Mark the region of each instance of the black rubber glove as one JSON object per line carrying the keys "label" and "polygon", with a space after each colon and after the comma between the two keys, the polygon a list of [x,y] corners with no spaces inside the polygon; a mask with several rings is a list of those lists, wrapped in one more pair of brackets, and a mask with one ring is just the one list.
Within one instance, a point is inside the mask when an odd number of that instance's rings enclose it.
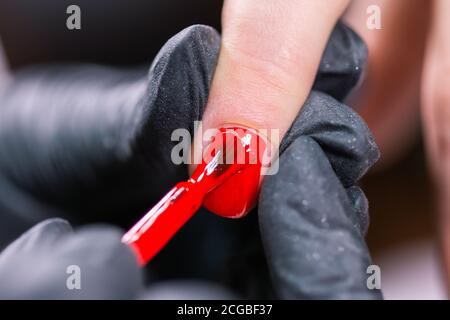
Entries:
{"label": "black rubber glove", "polygon": [[272,273],[274,286],[279,296],[285,298],[333,299],[338,298],[381,298],[381,292],[377,290],[369,290],[366,283],[367,277],[366,271],[371,261],[364,239],[368,224],[368,204],[363,192],[356,183],[379,157],[378,149],[367,127],[358,115],[349,108],[323,93],[312,92],[294,124],[282,142],[278,174],[266,177],[263,183],[259,206],[259,214],[261,234],[269,266]]}
{"label": "black rubber glove", "polygon": [[358,84],[363,77],[366,65],[367,55],[367,48],[362,40],[352,29],[348,28],[345,24],[338,22],[333,31],[328,42],[322,58],[320,62],[319,68],[313,88],[313,90],[324,92],[340,101],[344,100]]}
{"label": "black rubber glove", "polygon": [[0,255],[0,299],[132,299],[137,297],[142,287],[142,273],[137,265],[135,256],[128,247],[120,242],[121,230],[108,226],[89,226],[73,232],[72,228],[65,220],[57,219],[50,219],[42,222],[30,229],[6,248]]}
{"label": "black rubber glove", "polygon": [[176,182],[187,178],[186,166],[172,164],[170,157],[171,148],[178,142],[171,142],[172,130],[179,128],[188,128],[192,131],[194,121],[201,118],[208,94],[210,81],[215,67],[220,41],[219,35],[211,28],[203,26],[193,26],[181,32],[167,42],[155,59],[149,73],[144,68],[136,71],[123,71],[96,66],[47,66],[28,69],[16,75],[15,79],[0,99],[0,202],[5,208],[4,212],[27,221],[27,227],[49,215],[69,216],[71,221],[108,221],[130,226],[137,219]]}

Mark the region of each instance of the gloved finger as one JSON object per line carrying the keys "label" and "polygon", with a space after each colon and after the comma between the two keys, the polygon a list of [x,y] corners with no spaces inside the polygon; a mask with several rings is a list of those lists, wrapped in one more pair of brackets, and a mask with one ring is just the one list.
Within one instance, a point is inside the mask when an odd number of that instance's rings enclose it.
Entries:
{"label": "gloved finger", "polygon": [[346,188],[355,184],[379,158],[379,151],[371,133],[364,121],[350,108],[337,101],[331,97],[321,92],[312,91],[310,95],[292,126],[282,141],[280,147],[280,153],[284,152],[287,147],[300,136],[308,136],[315,140],[321,147],[324,151],[338,177]]}
{"label": "gloved finger", "polygon": [[58,216],[56,212],[47,204],[47,205],[26,193],[20,188],[10,183],[1,172],[0,175],[0,250],[4,249],[4,247],[23,233],[36,223],[43,220],[44,217],[49,217]]}
{"label": "gloved finger", "polygon": [[136,297],[142,285],[142,276],[135,257],[129,248],[120,241],[122,231],[109,226],[89,226],[72,233],[67,222],[57,219],[43,222],[30,230],[8,247],[0,255],[0,297],[8,299],[128,299]]}
{"label": "gloved finger", "polygon": [[44,221],[36,225],[28,230],[1,252],[1,259],[7,260],[9,255],[14,255],[18,252],[22,252],[23,254],[32,253],[41,250],[48,250],[57,243],[60,239],[74,232],[70,224],[65,220],[57,218],[53,218]]}
{"label": "gloved finger", "polygon": [[354,31],[341,21],[339,21],[333,31],[328,42],[319,66],[319,69],[313,86],[313,90],[324,92],[337,100],[342,102],[351,92],[357,85],[361,79],[364,73],[368,52],[367,47],[364,42]]}
{"label": "gloved finger", "polygon": [[273,281],[274,287],[281,298],[317,298],[321,299],[348,298],[380,298],[380,292],[369,290],[366,285],[366,269],[372,263],[357,221],[358,215],[348,195],[347,191],[340,181],[321,146],[313,138],[302,136],[293,141],[280,157],[279,172],[275,175],[266,177],[262,186],[259,207],[259,216],[261,235]]}

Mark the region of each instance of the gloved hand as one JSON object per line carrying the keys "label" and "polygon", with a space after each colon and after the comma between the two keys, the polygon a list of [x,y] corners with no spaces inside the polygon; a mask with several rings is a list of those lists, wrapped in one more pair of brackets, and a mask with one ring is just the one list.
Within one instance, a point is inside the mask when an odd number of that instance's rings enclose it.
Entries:
{"label": "gloved hand", "polygon": [[91,225],[74,231],[68,222],[58,218],[43,221],[31,228],[0,253],[0,299],[162,299],[226,299],[237,298],[231,292],[219,285],[206,282],[192,281],[170,281],[157,283],[147,288],[143,286],[143,271],[138,267],[136,258],[130,249],[120,242],[122,231],[114,227],[106,225]]}
{"label": "gloved hand", "polygon": [[[21,218],[24,227],[49,216],[61,215],[79,222],[104,221],[118,223],[125,227],[132,223],[177,181],[187,178],[186,167],[174,165],[170,160],[170,153],[176,142],[169,141],[172,129],[187,128],[193,133],[193,121],[201,119],[216,61],[220,40],[218,34],[209,27],[195,26],[182,31],[168,42],[155,59],[146,79],[144,71],[127,72],[94,66],[80,67],[48,67],[25,70],[17,76],[0,101],[0,215],[14,227]],[[227,261],[224,257],[214,257],[222,252],[234,253],[241,244],[228,240],[236,235],[236,226],[247,222],[227,222],[217,216],[200,214],[169,244],[171,256],[184,261],[185,270],[200,270],[199,274],[206,274],[199,267],[206,265],[211,270]],[[347,95],[359,79],[367,50],[358,36],[339,23],[333,34],[322,61],[314,88],[340,98]],[[159,269],[167,272],[174,264],[170,259]],[[157,266],[165,251],[152,264]],[[180,273],[178,266],[173,273]]]}
{"label": "gloved hand", "polygon": [[132,71],[117,70],[98,66],[47,66],[30,68],[16,74],[13,81],[0,98],[0,202],[4,213],[25,220],[28,227],[48,216],[56,215],[69,216],[71,221],[87,222],[94,221],[111,221],[129,226],[137,219],[177,181],[187,178],[186,166],[172,164],[170,157],[171,148],[178,142],[171,142],[171,132],[178,128],[189,128],[192,133],[193,122],[200,119],[205,105],[219,47],[220,37],[211,27],[194,26],[184,30],[168,41],[154,61],[149,72],[143,68]]}
{"label": "gloved hand", "polygon": [[355,184],[378,159],[379,155],[378,149],[366,125],[354,111],[325,94],[313,91],[290,130],[282,142],[279,163],[279,172],[275,175],[267,176],[263,182],[258,211],[262,238],[269,267],[272,273],[274,287],[279,297],[293,299],[297,298],[320,299],[353,298],[360,299],[381,298],[381,291],[367,289],[367,269],[372,263],[364,238],[368,225],[368,204],[363,191]]}
{"label": "gloved hand", "polygon": [[29,230],[5,249],[0,255],[0,299],[129,299],[136,298],[143,286],[142,273],[138,267],[134,255],[128,247],[120,242],[121,231],[111,226],[91,226],[83,228],[74,232],[69,224],[61,219],[49,219],[38,224]]}

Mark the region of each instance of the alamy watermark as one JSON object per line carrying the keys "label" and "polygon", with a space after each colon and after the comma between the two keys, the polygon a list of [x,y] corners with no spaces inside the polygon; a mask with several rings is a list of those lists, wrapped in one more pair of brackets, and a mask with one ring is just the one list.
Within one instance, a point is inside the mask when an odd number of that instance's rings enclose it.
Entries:
{"label": "alamy watermark", "polygon": [[80,30],[81,28],[81,8],[77,5],[71,5],[67,7],[66,12],[69,15],[66,20],[66,27],[70,30]]}
{"label": "alamy watermark", "polygon": [[81,290],[81,268],[77,265],[68,265],[66,269],[66,274],[68,274],[68,276],[66,280],[66,288],[69,290]]}
{"label": "alamy watermark", "polygon": [[370,30],[381,30],[382,28],[381,14],[381,10],[380,6],[376,5],[369,5],[366,10],[366,12],[368,16],[366,23],[367,28]]}
{"label": "alamy watermark", "polygon": [[[231,132],[235,134],[224,138],[219,129],[209,129],[203,130],[203,126],[201,121],[196,121],[194,124],[195,140],[189,130],[184,128],[175,129],[171,135],[171,141],[176,142],[171,151],[171,162],[177,165],[186,164],[196,164],[216,162],[218,164],[252,164],[261,163],[261,175],[275,175],[278,171],[278,148],[273,147],[279,145],[280,134],[278,129],[260,129],[256,130],[243,128],[234,128]],[[249,157],[249,153],[253,153],[254,157]],[[250,131],[255,134],[249,134]],[[223,142],[221,139],[227,139]]]}
{"label": "alamy watermark", "polygon": [[369,276],[367,279],[366,284],[368,289],[371,290],[380,290],[381,288],[381,268],[377,265],[370,265],[369,267],[368,265],[366,272]]}

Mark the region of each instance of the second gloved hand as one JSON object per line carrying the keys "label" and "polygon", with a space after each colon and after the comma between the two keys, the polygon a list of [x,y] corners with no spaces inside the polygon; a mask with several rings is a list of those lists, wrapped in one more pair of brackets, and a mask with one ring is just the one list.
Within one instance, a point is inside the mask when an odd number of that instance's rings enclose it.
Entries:
{"label": "second gloved hand", "polygon": [[67,221],[60,219],[48,219],[34,226],[13,242],[4,250],[0,254],[0,299],[131,299],[136,298],[143,287],[142,271],[138,268],[135,257],[130,249],[120,241],[122,231],[114,227],[105,225],[90,226],[74,231]]}

